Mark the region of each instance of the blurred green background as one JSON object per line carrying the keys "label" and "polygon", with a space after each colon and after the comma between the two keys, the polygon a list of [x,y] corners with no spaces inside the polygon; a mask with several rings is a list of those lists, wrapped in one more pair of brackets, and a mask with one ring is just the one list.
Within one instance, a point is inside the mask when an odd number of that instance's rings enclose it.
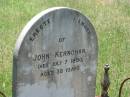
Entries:
{"label": "blurred green background", "polygon": [[[111,64],[110,74],[111,84],[109,91],[110,97],[118,97],[118,93],[119,89],[121,83],[125,78],[130,77],[130,0],[0,0],[0,91],[4,92],[7,96],[8,97],[12,97],[12,64],[13,50],[17,38],[22,29],[29,20],[34,16],[40,12],[50,7],[61,6],[69,7],[74,8],[80,11],[84,14],[90,19],[96,30],[98,38],[99,48],[98,66],[97,71],[96,93],[96,95],[100,95],[101,89],[100,83],[103,75],[103,67],[105,63]],[[130,81],[128,82],[127,82],[123,88],[123,92],[122,97],[130,97]]]}

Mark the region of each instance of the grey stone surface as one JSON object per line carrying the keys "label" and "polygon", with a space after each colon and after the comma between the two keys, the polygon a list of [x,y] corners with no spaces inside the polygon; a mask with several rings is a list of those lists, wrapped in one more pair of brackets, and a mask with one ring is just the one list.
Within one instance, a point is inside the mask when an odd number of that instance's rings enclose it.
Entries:
{"label": "grey stone surface", "polygon": [[54,8],[48,9],[35,16],[25,27],[21,33],[17,41],[16,46],[14,50],[13,78],[13,97],[95,97],[95,88],[96,76],[97,54],[98,50],[96,33],[92,25],[88,19],[83,15],[79,12],[73,9],[67,8],[58,7]]}

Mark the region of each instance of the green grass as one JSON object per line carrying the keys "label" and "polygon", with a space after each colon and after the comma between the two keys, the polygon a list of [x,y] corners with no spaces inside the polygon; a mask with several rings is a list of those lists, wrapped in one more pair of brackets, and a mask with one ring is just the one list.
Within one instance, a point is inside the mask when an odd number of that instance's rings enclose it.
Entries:
{"label": "green grass", "polygon": [[[64,6],[74,8],[81,11],[84,14],[89,17],[96,30],[98,38],[99,46],[99,52],[98,63],[97,74],[96,95],[100,95],[101,90],[100,81],[102,77],[103,73],[103,64],[107,63],[111,64],[110,74],[111,84],[109,91],[110,97],[118,97],[118,92],[121,81],[127,77],[130,77],[130,1],[128,0],[112,0],[114,1],[110,3],[104,2],[110,0],[0,0],[0,91],[4,92],[7,96],[7,97],[11,97],[12,91],[11,93],[12,84],[11,86],[12,80],[12,63],[13,49],[17,38],[20,32],[25,25],[33,16],[42,11],[50,7],[59,6]],[[123,91],[122,97],[130,97],[130,81],[125,84]]]}

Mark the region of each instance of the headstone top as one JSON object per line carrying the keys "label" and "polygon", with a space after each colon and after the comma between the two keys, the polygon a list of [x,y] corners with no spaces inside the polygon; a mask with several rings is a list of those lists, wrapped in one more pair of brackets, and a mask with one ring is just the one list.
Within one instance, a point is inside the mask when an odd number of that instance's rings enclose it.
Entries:
{"label": "headstone top", "polygon": [[62,7],[55,7],[57,8],[52,8],[42,12],[34,17],[25,27],[18,38],[14,52],[14,59],[13,82],[13,97],[59,97],[63,96],[68,97],[94,97],[95,95],[96,70],[98,46],[97,41],[97,37],[94,28],[88,19],[78,11],[70,8]]}
{"label": "headstone top", "polygon": [[[66,7],[52,7],[54,8],[45,9],[47,10],[43,11],[35,16],[29,21],[20,34],[20,35],[15,46],[14,52],[14,56],[17,56],[20,48],[21,44],[23,41],[25,37],[28,33],[29,30],[34,26],[36,25],[33,25],[37,22],[38,22],[39,19],[48,14],[59,10],[67,10],[65,9],[76,12],[76,14],[82,15],[82,13],[75,9],[70,8]],[[87,16],[87,18],[83,16],[87,21],[91,28],[89,29],[93,29],[94,31],[94,29],[88,18]],[[94,39],[97,40],[97,38]]]}

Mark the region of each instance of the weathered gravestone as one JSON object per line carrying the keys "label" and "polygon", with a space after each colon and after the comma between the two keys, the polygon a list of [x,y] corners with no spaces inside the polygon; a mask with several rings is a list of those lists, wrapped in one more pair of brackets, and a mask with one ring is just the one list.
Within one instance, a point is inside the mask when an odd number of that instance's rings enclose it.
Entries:
{"label": "weathered gravestone", "polygon": [[97,39],[95,31],[92,25],[88,19],[78,11],[68,8],[63,8],[60,7],[56,8],[52,8],[42,12],[33,18],[25,27],[18,38],[14,52],[13,81],[13,97],[95,97],[95,89],[96,75],[97,53]]}

